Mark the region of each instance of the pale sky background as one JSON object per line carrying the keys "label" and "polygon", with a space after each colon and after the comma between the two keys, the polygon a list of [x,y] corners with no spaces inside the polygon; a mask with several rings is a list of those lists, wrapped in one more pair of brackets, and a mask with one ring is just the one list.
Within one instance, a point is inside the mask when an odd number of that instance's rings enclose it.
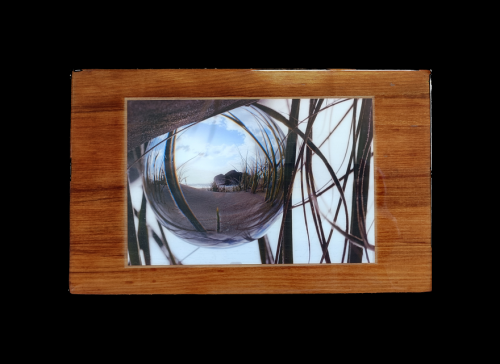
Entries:
{"label": "pale sky background", "polygon": [[[186,164],[187,184],[195,187],[199,184],[210,184],[216,174],[224,174],[233,169],[241,170],[241,158],[239,153],[253,157],[260,149],[249,135],[231,120],[217,116],[206,120],[186,130],[177,140],[176,151],[176,168],[189,159],[198,156]],[[183,241],[164,228],[165,234],[173,254],[185,264],[261,264],[257,241],[228,249],[199,248]],[[304,221],[303,207],[293,208],[293,247],[295,264],[319,263],[322,253],[308,203],[306,209],[310,241],[310,252]],[[352,109],[340,125],[320,149],[326,157],[339,178],[345,173],[350,155],[345,156],[346,148],[351,149],[352,135],[349,137],[352,115]],[[313,142],[319,147],[353,103],[351,99],[320,112],[313,127]],[[375,225],[370,226],[374,219],[374,167],[372,159],[370,174],[370,185],[367,214],[368,238],[371,244],[375,244]],[[317,199],[322,210],[332,222],[339,197],[337,189],[331,189]],[[331,182],[330,175],[319,157],[313,156],[313,172],[317,189]],[[341,263],[344,239],[339,233],[334,231],[329,247],[329,251],[332,263]],[[243,121],[252,132],[260,139],[260,131],[252,115],[244,107],[230,111]],[[278,99],[259,100],[261,104],[268,106],[288,117],[292,100]],[[168,265],[168,261],[152,237],[150,231],[151,265]],[[142,179],[138,178],[130,187],[132,202],[135,209],[139,210],[142,197]],[[279,217],[267,233],[272,250],[275,256],[281,221]],[[147,224],[160,236],[159,228],[153,211],[148,203],[147,212]],[[300,176],[296,176],[292,200],[293,204],[301,202]],[[309,99],[302,99],[300,109],[299,122],[307,118],[309,107]],[[345,196],[350,210],[352,196],[352,176],[346,187]],[[345,215],[342,207],[337,222],[340,227],[345,228]],[[330,104],[344,99],[325,99],[322,108]],[[323,221],[323,227],[327,237],[330,231],[330,225]],[[286,136],[288,128],[276,121]],[[369,251],[370,262],[375,262],[375,253]],[[307,120],[298,126],[303,132],[306,128]],[[307,199],[306,185],[304,180],[304,192]],[[361,104],[359,99],[358,104],[358,117]],[[362,262],[367,262],[364,254]]]}

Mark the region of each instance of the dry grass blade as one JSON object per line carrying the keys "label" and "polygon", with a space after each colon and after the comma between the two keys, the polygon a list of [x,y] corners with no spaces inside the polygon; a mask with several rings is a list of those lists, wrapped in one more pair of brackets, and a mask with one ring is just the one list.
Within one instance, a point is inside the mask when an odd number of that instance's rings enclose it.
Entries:
{"label": "dry grass blade", "polygon": [[127,208],[128,226],[128,252],[130,260],[131,265],[142,265],[140,256],[138,243],[136,235],[134,217],[132,207],[130,191],[128,183],[127,184],[127,198],[128,204]]}
{"label": "dry grass blade", "polygon": [[[312,169],[312,152],[310,148],[306,148],[306,156],[304,165],[306,172],[305,177],[309,199],[312,203],[309,204],[313,218],[314,224],[318,238],[321,247],[327,263],[331,263],[321,220],[321,216],[319,212],[319,206],[317,202],[314,179]],[[323,100],[316,101],[314,100],[310,100],[310,107],[309,114],[313,116],[309,118],[309,120],[306,131],[306,136],[308,140],[312,140],[312,135],[313,125],[317,115],[316,110],[320,108]]]}
{"label": "dry grass blade", "polygon": [[328,105],[321,109],[316,111],[314,114],[311,114],[303,120],[298,123],[299,125],[308,119],[312,117],[315,117],[318,113],[323,111],[338,104],[348,101],[350,99],[344,99],[337,102],[333,102],[333,103]]}
{"label": "dry grass blade", "polygon": [[163,230],[163,227],[157,219],[158,226],[160,230],[162,242],[167,251],[168,254],[170,258],[172,266],[173,265],[182,265],[182,263],[180,261],[179,262],[175,256],[172,252],[169,245]]}
{"label": "dry grass blade", "polygon": [[[311,181],[312,176],[311,165],[310,159],[305,163],[306,171],[305,177],[306,179],[306,184],[309,198],[312,203],[309,204],[311,211],[312,216],[318,239],[327,263],[331,263],[328,251],[326,248],[326,243],[320,217],[319,210],[316,197],[313,191],[313,181]],[[306,158],[308,158],[307,153],[306,151]],[[310,150],[307,151],[310,152]]]}
{"label": "dry grass blade", "polygon": [[[267,114],[263,113],[257,108],[251,105],[252,109],[256,110],[259,115],[258,119],[263,121],[265,125],[269,128],[277,145],[277,148],[279,156],[275,153],[269,136],[265,133],[271,147],[271,151],[273,160],[273,173],[275,184],[274,183],[268,198],[274,199],[278,196],[281,190],[282,186],[284,182],[284,168],[279,166],[284,162],[285,156],[284,143],[287,140],[284,136],[280,128]],[[276,162],[276,157],[278,157],[278,162]],[[255,114],[251,113],[253,115],[257,117]]]}
{"label": "dry grass blade", "polygon": [[[279,260],[281,264],[293,264],[293,227],[291,203],[287,202],[287,207],[283,212],[283,217],[282,221],[283,227],[283,238],[280,251]],[[296,147],[297,137],[296,133],[290,132],[287,138],[285,152],[284,175],[284,179],[283,183],[285,197],[289,195],[291,201],[291,195],[290,193],[293,187],[293,183],[292,178],[294,174],[294,170],[296,155]],[[300,99],[293,99],[292,102],[290,118],[287,122],[288,126],[291,130],[295,129],[298,123],[298,118],[300,110]]]}
{"label": "dry grass blade", "polygon": [[[283,211],[287,211],[288,207],[291,203],[291,198],[293,190],[293,184],[298,168],[298,167],[302,160],[305,143],[302,143],[301,149],[299,153],[299,157],[296,162],[293,171],[291,181],[292,181],[292,185],[289,189],[288,193],[285,195],[284,193]],[[275,262],[279,264],[279,258],[282,245],[284,228],[283,218],[282,223],[280,229],[277,247]],[[302,172],[302,169],[299,170]],[[310,244],[309,247],[310,249]]]}
{"label": "dry grass blade", "polygon": [[304,133],[297,128],[290,124],[290,122],[280,114],[274,110],[270,108],[260,104],[255,104],[255,106],[259,108],[277,120],[282,122],[291,129],[302,138],[306,142],[308,147],[323,161],[339,192],[344,208],[346,219],[346,232],[349,225],[349,217],[346,200],[343,192],[340,186],[340,183],[337,177],[330,164],[326,158],[323,154],[312,141],[307,138]]}
{"label": "dry grass blade", "polygon": [[[354,160],[355,154],[355,147],[359,133],[359,129],[356,133],[356,124],[357,106],[358,100],[354,98],[352,108],[353,106],[353,112],[350,131],[349,135],[353,135],[353,141],[349,161],[347,169],[350,172],[345,175],[345,179],[342,186],[342,190],[345,191],[350,174],[354,171],[351,167]],[[348,240],[349,239],[345,238],[344,243],[342,256],[341,263],[344,263],[345,258],[345,254],[347,250]],[[339,199],[334,218],[333,222],[336,223],[342,202],[341,199]],[[320,262],[322,262],[325,257],[323,255]],[[327,244],[328,247],[330,238]],[[346,232],[350,232],[347,229]],[[332,231],[333,233],[333,226]]]}
{"label": "dry grass blade", "polygon": [[353,105],[351,105],[351,106],[346,112],[344,115],[337,124],[332,130],[329,134],[319,146],[319,149],[325,143],[336,130],[340,125],[347,115],[351,110],[353,107]]}
{"label": "dry grass blade", "polygon": [[153,238],[157,244],[160,248],[162,252],[168,260],[170,265],[175,265],[175,263],[174,261],[168,253],[168,252],[161,239],[153,230],[152,233]]}
{"label": "dry grass blade", "polygon": [[[348,230],[349,222],[349,215],[347,209],[347,205],[343,191],[340,186],[340,183],[337,177],[330,164],[326,158],[323,154],[311,140],[300,130],[288,120],[280,114],[274,110],[266,106],[259,104],[253,104],[257,107],[266,113],[270,116],[283,123],[294,133],[291,134],[298,134],[306,142],[308,147],[320,158],[327,168],[329,173],[333,180],[335,185],[339,191],[344,207],[345,214],[346,218],[346,231]],[[290,198],[291,198],[290,194],[285,194],[286,198],[285,202],[285,206],[287,206]],[[280,245],[282,238],[280,231],[280,236],[278,244],[278,251],[280,251]],[[317,112],[315,112],[313,116],[317,115],[319,111]],[[326,108],[321,109],[320,111],[326,109]],[[343,233],[347,234],[344,230]],[[284,241],[284,235],[283,238]]]}
{"label": "dry grass blade", "polygon": [[[303,182],[303,172],[301,167],[300,172],[300,173],[301,195],[303,211],[304,219],[308,241],[308,263],[310,263],[310,258],[311,248],[310,239],[307,220],[306,214],[304,193]],[[303,155],[304,147],[307,143],[303,142],[299,153],[299,159],[301,159]],[[293,209],[296,206],[292,206]]]}
{"label": "dry grass blade", "polygon": [[237,117],[230,113],[228,113],[232,116],[229,116],[225,114],[220,114],[223,116],[234,122],[241,127],[251,136],[261,149],[266,157],[271,163],[271,160],[268,154],[260,142],[254,135]]}
{"label": "dry grass blade", "polygon": [[371,144],[373,136],[372,103],[372,99],[363,99],[358,123],[359,137],[354,164],[354,179],[351,226],[350,234],[361,237],[365,249],[354,244],[350,244],[348,252],[348,263],[361,263],[362,259],[363,251],[366,251],[366,256],[368,263],[369,261],[367,250],[370,246],[367,239],[366,228],[366,214],[369,186],[369,178],[364,176],[369,174],[371,159]]}
{"label": "dry grass blade", "polygon": [[172,196],[178,208],[190,222],[197,231],[206,233],[206,230],[198,220],[190,208],[184,196],[176,174],[174,149],[175,151],[175,132],[173,138],[168,138],[165,148],[165,156],[164,163],[165,177]]}
{"label": "dry grass blade", "polygon": [[[332,188],[336,185],[332,183],[326,187],[325,188],[326,184],[318,190],[316,192],[316,197],[319,197],[326,192]],[[292,208],[296,208],[301,206],[310,202],[308,198],[301,203],[299,202],[292,206]],[[348,175],[352,174],[354,170],[350,169],[348,173],[339,178],[339,181],[344,181],[347,177]],[[345,191],[345,188],[342,189]]]}
{"label": "dry grass blade", "polygon": [[251,191],[252,194],[255,194],[257,190],[258,182],[259,178],[257,166],[257,161],[255,164],[255,168],[252,182]]}
{"label": "dry grass blade", "polygon": [[[259,140],[255,136],[244,124],[240,119],[231,113],[229,115],[223,114],[222,115],[235,123],[247,132],[257,144],[260,148],[264,154],[268,162],[270,167],[272,167],[269,179],[271,183],[266,194],[266,201],[274,201],[278,194],[280,190],[276,187],[279,187],[280,180],[278,176],[278,165],[276,161],[276,156],[270,139],[267,133],[263,132],[269,141],[269,148],[264,148]],[[243,184],[243,188],[246,192],[247,186],[247,176],[247,168],[245,167],[244,175],[242,179]],[[275,134],[271,127],[271,129],[276,139],[276,134]],[[264,141],[267,147],[267,144],[266,138]],[[277,138],[278,146],[280,140]],[[269,155],[269,151],[271,152],[271,156]],[[280,152],[280,148],[278,151]],[[245,163],[246,165],[246,158]]]}
{"label": "dry grass blade", "polygon": [[262,265],[263,264],[274,264],[274,259],[267,235],[264,235],[264,236],[258,239],[258,243],[260,256]]}
{"label": "dry grass blade", "polygon": [[336,230],[343,236],[347,239],[355,246],[361,248],[361,249],[366,248],[369,250],[374,251],[375,247],[373,245],[369,245],[365,247],[365,243],[363,239],[357,237],[347,233],[340,228],[337,224],[329,220],[328,219],[326,215],[321,212],[320,212],[323,216],[324,219]]}
{"label": "dry grass blade", "polygon": [[141,208],[139,214],[138,221],[139,219],[138,226],[138,230],[137,235],[140,249],[143,251],[144,255],[145,265],[151,265],[148,228],[146,222],[146,212],[147,202],[146,197],[143,191],[142,197]]}
{"label": "dry grass blade", "polygon": [[[185,127],[180,130],[176,129],[171,133],[167,133],[167,137],[163,139],[159,142],[142,153],[141,154],[134,162],[127,167],[127,171],[128,170],[136,163],[147,154],[152,150],[161,144],[168,140],[169,140],[178,134],[187,129],[197,124],[196,122]],[[144,145],[140,146],[144,148]]]}

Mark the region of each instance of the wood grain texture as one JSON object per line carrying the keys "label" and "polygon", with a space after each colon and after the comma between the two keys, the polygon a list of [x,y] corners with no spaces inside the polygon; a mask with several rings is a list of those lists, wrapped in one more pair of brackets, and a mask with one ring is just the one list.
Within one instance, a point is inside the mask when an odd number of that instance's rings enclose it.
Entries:
{"label": "wood grain texture", "polygon": [[[71,152],[72,170],[70,197],[70,292],[78,294],[156,294],[299,293],[372,292],[402,292],[431,291],[432,277],[430,173],[430,114],[429,71],[363,71],[341,70],[319,71],[194,70],[84,70],[72,74]],[[127,238],[126,149],[125,97],[214,98],[224,99],[247,98],[374,97],[374,135],[376,264],[341,264],[133,267],[125,266]]]}

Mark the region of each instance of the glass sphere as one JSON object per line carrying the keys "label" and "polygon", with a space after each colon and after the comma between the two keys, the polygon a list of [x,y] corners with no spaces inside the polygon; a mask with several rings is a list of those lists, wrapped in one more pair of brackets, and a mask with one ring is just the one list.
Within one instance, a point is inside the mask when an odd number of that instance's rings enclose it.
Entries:
{"label": "glass sphere", "polygon": [[279,125],[252,107],[242,107],[197,123],[188,125],[152,139],[148,144],[143,166],[143,184],[146,196],[159,222],[171,232],[188,243],[202,247],[228,248],[254,241],[263,236],[280,215],[283,207],[283,172],[285,136]]}

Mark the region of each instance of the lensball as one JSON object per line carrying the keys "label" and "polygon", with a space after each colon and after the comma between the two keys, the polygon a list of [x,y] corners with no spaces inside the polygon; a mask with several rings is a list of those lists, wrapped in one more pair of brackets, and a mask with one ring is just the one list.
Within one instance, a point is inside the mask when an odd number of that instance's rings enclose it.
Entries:
{"label": "lensball", "polygon": [[143,185],[146,196],[159,222],[175,235],[187,243],[203,247],[228,248],[255,241],[264,235],[280,215],[283,208],[283,171],[285,136],[279,125],[269,118],[250,107],[242,107],[195,124],[188,125],[152,139],[147,146],[148,151],[143,162]]}

